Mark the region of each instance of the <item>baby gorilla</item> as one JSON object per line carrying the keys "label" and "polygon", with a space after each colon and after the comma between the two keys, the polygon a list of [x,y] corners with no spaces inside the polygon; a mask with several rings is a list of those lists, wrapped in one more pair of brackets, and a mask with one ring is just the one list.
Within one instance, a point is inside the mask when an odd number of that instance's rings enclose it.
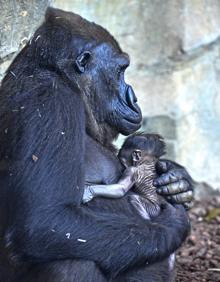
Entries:
{"label": "baby gorilla", "polygon": [[122,163],[126,168],[133,166],[135,167],[133,177],[134,183],[134,187],[133,191],[136,192],[130,196],[133,204],[141,215],[144,218],[148,219],[159,214],[161,205],[165,201],[162,197],[157,194],[156,189],[153,184],[153,182],[157,175],[155,166],[158,160],[161,156],[165,154],[165,146],[164,139],[160,135],[156,134],[152,134],[136,133],[126,139],[122,147],[119,152],[118,156]]}
{"label": "baby gorilla", "polygon": [[122,176],[117,184],[105,185],[88,185],[84,192],[83,201],[84,203],[89,201],[93,198],[98,196],[114,198],[118,198],[123,196],[133,187],[133,193],[129,194],[133,205],[143,218],[149,219],[159,214],[161,205],[165,200],[157,194],[156,189],[153,184],[153,181],[156,177],[156,171],[155,167],[156,163],[161,156],[165,154],[165,144],[163,138],[157,134],[152,134],[136,133],[126,139],[119,152],[118,156],[122,163],[126,168]]}
{"label": "baby gorilla", "polygon": [[[156,177],[156,169],[155,167],[156,163],[161,156],[165,154],[165,145],[164,140],[160,135],[152,134],[136,133],[127,138],[121,148],[118,155],[119,159],[126,168],[123,175],[119,180],[117,184],[105,185],[88,185],[84,192],[83,201],[84,203],[89,201],[93,198],[99,196],[113,198],[118,198],[123,196],[132,188],[134,189],[128,195],[134,208],[144,219],[149,220],[159,214],[165,200],[157,194],[156,189],[153,184],[153,182]],[[157,271],[157,265],[152,265],[152,270],[148,277],[149,281],[164,281],[169,282],[174,281],[175,275],[175,254],[173,253],[165,260],[160,264],[160,272]],[[159,277],[155,276],[159,273]]]}

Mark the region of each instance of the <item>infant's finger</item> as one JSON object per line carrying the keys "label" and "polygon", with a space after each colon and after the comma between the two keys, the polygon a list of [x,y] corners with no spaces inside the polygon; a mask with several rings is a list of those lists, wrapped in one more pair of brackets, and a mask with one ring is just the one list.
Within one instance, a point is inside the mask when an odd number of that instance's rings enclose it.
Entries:
{"label": "infant's finger", "polygon": [[189,202],[193,200],[193,191],[188,191],[186,192],[180,193],[176,195],[168,196],[167,199],[169,201],[172,203],[183,204],[187,202]]}
{"label": "infant's finger", "polygon": [[177,194],[179,193],[188,191],[190,187],[190,185],[187,181],[183,179],[178,181],[164,186],[159,186],[161,187],[157,188],[157,192],[162,195],[172,195]]}

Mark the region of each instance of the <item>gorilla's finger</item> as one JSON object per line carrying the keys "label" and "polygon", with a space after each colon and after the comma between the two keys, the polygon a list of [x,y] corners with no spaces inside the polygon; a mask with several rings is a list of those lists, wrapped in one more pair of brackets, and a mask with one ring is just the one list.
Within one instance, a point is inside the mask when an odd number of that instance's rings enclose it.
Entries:
{"label": "gorilla's finger", "polygon": [[160,174],[170,171],[169,170],[173,169],[184,168],[178,164],[174,162],[169,160],[162,159],[160,160],[156,163],[156,169],[159,175]]}
{"label": "gorilla's finger", "polygon": [[193,199],[193,191],[188,191],[186,192],[180,193],[176,195],[169,196],[168,195],[167,200],[170,202],[174,204],[176,203],[179,204],[183,204],[187,202],[191,202]]}
{"label": "gorilla's finger", "polygon": [[168,184],[176,182],[180,180],[184,179],[185,175],[185,173],[183,169],[173,169],[165,173],[161,174],[160,176],[155,179],[153,184],[157,187],[162,186],[168,185]]}
{"label": "gorilla's finger", "polygon": [[157,192],[162,195],[172,195],[177,194],[179,193],[188,191],[190,189],[190,185],[188,181],[184,180],[182,180],[157,188]]}
{"label": "gorilla's finger", "polygon": [[192,202],[187,202],[183,203],[183,205],[187,211],[188,210],[191,209],[193,206],[193,202],[191,201]]}
{"label": "gorilla's finger", "polygon": [[164,173],[168,171],[170,166],[169,162],[165,160],[161,160],[157,162],[156,165],[156,171],[159,173],[157,174],[161,174]]}

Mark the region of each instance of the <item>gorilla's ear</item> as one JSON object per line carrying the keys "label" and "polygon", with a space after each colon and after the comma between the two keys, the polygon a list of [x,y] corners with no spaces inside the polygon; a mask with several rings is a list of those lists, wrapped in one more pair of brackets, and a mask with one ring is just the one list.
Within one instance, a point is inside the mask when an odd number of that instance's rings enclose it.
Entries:
{"label": "gorilla's ear", "polygon": [[84,73],[85,69],[86,66],[88,62],[91,57],[91,53],[89,51],[85,51],[79,55],[76,59],[76,65],[77,69],[80,73]]}

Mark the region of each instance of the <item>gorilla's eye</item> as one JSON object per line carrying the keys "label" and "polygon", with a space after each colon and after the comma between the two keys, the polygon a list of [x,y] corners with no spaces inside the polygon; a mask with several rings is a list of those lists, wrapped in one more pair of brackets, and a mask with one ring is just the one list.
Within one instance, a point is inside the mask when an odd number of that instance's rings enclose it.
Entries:
{"label": "gorilla's eye", "polygon": [[85,68],[91,56],[91,53],[88,51],[86,51],[84,52],[78,56],[76,60],[76,64],[77,70],[81,73],[83,73],[85,70]]}
{"label": "gorilla's eye", "polygon": [[119,78],[120,76],[120,75],[124,73],[127,66],[118,66],[116,70],[116,73]]}

